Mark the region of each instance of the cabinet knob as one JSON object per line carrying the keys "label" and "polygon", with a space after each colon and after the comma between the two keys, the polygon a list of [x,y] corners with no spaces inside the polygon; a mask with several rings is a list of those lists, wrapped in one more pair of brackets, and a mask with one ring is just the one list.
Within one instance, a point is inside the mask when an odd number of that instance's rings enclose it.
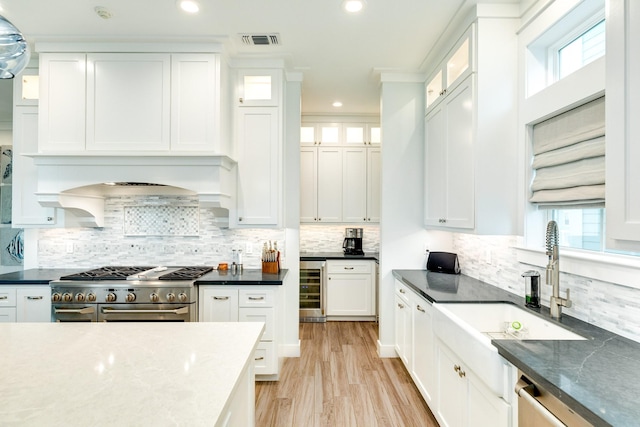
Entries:
{"label": "cabinet knob", "polygon": [[241,217],[239,217],[238,220],[240,222],[244,219]]}
{"label": "cabinet knob", "polygon": [[400,309],[403,309],[404,307],[404,305],[400,303],[397,304]]}
{"label": "cabinet knob", "polygon": [[242,97],[239,98],[239,103],[243,103],[244,102]]}
{"label": "cabinet knob", "polygon": [[403,289],[399,289],[399,292],[403,294],[405,293],[405,290]]}
{"label": "cabinet knob", "polygon": [[51,222],[53,221],[53,217],[50,217],[50,216],[46,218],[47,220],[47,222]]}
{"label": "cabinet knob", "polygon": [[466,374],[465,371],[461,370],[458,373],[458,374],[461,378],[465,377]]}
{"label": "cabinet knob", "polygon": [[318,221],[321,221],[321,218],[318,218]]}
{"label": "cabinet knob", "polygon": [[419,304],[416,308],[417,310],[421,312],[426,313],[425,309],[423,309]]}
{"label": "cabinet knob", "polygon": [[363,218],[363,221],[367,221],[367,218]]}
{"label": "cabinet knob", "polygon": [[454,371],[456,372],[460,372],[461,368],[459,365],[454,365]]}

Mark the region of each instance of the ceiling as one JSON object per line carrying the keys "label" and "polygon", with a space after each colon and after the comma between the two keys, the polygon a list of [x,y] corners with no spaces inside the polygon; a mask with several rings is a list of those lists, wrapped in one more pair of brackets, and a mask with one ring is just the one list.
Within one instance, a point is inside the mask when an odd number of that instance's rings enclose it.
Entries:
{"label": "ceiling", "polygon": [[[174,0],[0,0],[1,14],[17,26],[30,43],[49,37],[78,38],[115,38],[127,41],[174,38],[188,40],[209,40],[223,43],[231,57],[271,57],[284,59],[288,71],[302,71],[302,114],[379,114],[379,75],[381,71],[412,72],[421,71],[425,58],[449,23],[459,10],[465,10],[476,3],[518,3],[520,0],[369,0],[359,14],[348,14],[341,9],[341,0],[200,0],[201,10],[197,15],[188,15],[178,9]],[[279,46],[245,46],[240,41],[240,33],[279,33]],[[109,19],[100,18],[93,9],[97,6],[105,7],[113,16]],[[338,109],[331,105],[337,99],[344,105]]]}

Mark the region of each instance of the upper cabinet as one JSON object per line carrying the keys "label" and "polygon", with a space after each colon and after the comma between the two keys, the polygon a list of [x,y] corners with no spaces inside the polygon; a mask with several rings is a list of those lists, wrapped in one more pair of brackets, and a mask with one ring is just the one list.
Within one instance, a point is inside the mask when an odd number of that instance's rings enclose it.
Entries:
{"label": "upper cabinet", "polygon": [[301,146],[317,145],[340,145],[342,142],[342,123],[303,123],[301,127],[300,136]]}
{"label": "upper cabinet", "polygon": [[436,66],[426,84],[427,113],[425,119],[425,171],[424,224],[428,228],[483,234],[515,234],[517,230],[517,96],[517,18],[476,16],[474,21]]}
{"label": "upper cabinet", "polygon": [[453,47],[449,53],[427,80],[426,89],[426,107],[428,112],[433,107],[449,92],[453,91],[457,85],[461,83],[464,79],[474,71],[473,66],[472,48],[474,45],[474,33],[473,28],[471,26]]}
{"label": "upper cabinet", "polygon": [[45,52],[40,54],[40,82],[39,153],[51,153],[161,151],[184,152],[203,151],[220,154],[220,107],[219,90],[220,82],[218,53],[59,53]]}
{"label": "upper cabinet", "polygon": [[[281,225],[283,170],[283,135],[281,97],[283,74],[281,69],[249,69],[237,71],[238,102],[235,109],[235,141],[237,164],[236,210],[230,216],[230,227],[259,226],[275,227]],[[256,84],[255,88],[248,87]]]}
{"label": "upper cabinet", "polygon": [[631,0],[609,0],[606,24],[606,143],[606,222],[607,246],[611,248],[634,251],[640,250],[640,200],[637,196],[640,192],[640,170],[637,166],[640,162],[640,152],[637,148],[640,135],[640,122],[636,119],[640,113],[640,56],[636,55],[640,47],[640,4]]}
{"label": "upper cabinet", "polygon": [[344,144],[351,146],[366,145],[373,146],[371,145],[379,146],[381,143],[381,129],[379,124],[353,124],[345,123],[343,126],[343,138]]}

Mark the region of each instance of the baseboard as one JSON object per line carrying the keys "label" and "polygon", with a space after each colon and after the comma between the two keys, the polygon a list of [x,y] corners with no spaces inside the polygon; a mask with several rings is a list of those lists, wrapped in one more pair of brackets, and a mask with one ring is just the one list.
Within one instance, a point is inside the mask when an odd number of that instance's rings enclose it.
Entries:
{"label": "baseboard", "polygon": [[279,346],[279,356],[282,357],[300,357],[301,352],[300,347],[300,341],[299,339],[297,345],[293,344],[283,344]]}
{"label": "baseboard", "polygon": [[380,341],[378,339],[377,344],[377,348],[378,356],[382,358],[393,358],[398,357],[394,345],[382,345]]}

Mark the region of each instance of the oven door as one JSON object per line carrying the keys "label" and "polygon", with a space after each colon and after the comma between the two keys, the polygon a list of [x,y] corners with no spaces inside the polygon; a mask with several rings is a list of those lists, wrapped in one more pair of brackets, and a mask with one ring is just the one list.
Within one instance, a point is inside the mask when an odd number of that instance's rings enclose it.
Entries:
{"label": "oven door", "polygon": [[52,304],[52,322],[97,322],[97,305],[71,304]]}
{"label": "oven door", "polygon": [[195,304],[186,304],[100,304],[98,307],[98,322],[134,322],[138,321],[149,322],[192,322],[196,321]]}

